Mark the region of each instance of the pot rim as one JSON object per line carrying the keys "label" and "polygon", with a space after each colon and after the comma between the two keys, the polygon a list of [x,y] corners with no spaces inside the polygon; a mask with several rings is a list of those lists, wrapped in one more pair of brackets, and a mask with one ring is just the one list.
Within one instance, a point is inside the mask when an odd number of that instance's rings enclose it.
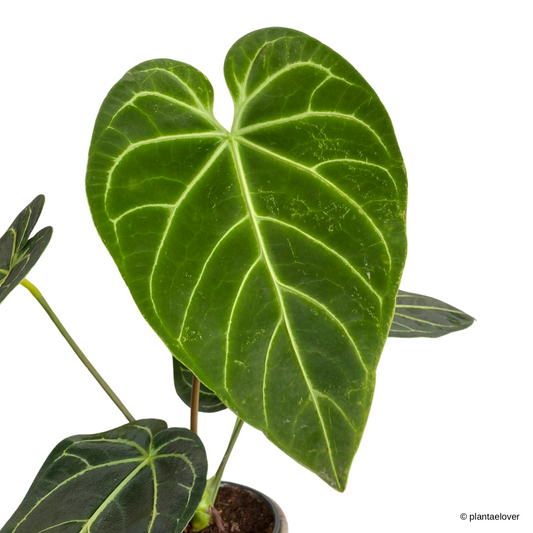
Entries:
{"label": "pot rim", "polygon": [[[271,508],[274,518],[274,524],[273,533],[281,533],[288,532],[288,529],[286,519],[281,509],[275,501],[258,490],[235,482],[221,481],[221,486],[228,485],[236,487],[249,493],[253,496],[265,502]],[[285,529],[281,528],[285,525]]]}

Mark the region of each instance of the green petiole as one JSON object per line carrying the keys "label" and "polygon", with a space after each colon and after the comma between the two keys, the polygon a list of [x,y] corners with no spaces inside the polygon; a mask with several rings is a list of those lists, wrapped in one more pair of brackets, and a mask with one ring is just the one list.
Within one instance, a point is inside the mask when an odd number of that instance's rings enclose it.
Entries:
{"label": "green petiole", "polygon": [[237,418],[235,426],[231,436],[229,444],[219,467],[215,475],[208,480],[202,499],[191,521],[192,531],[199,532],[206,528],[210,522],[212,514],[211,509],[214,505],[225,468],[235,444],[243,425],[243,419]]}
{"label": "green petiole", "polygon": [[83,353],[62,324],[41,293],[33,284],[25,278],[21,283],[36,299],[41,305],[47,313],[60,332],[69,344],[75,353],[115,404],[125,416],[129,422],[135,421],[135,419],[121,401]]}

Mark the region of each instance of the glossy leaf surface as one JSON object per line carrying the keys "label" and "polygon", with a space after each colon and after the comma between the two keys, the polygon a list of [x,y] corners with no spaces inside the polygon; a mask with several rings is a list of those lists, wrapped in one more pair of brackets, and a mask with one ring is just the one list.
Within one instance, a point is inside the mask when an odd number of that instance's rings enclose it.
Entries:
{"label": "glossy leaf surface", "polygon": [[[411,338],[422,337],[431,337],[435,338],[467,328],[476,320],[464,312],[437,299],[400,290],[397,295],[395,312],[391,328],[389,332],[389,337]],[[174,377],[176,392],[189,407],[193,374],[183,365],[174,358]],[[224,405],[215,393],[202,384],[200,396],[200,411],[205,412],[214,412],[225,409]]]}
{"label": "glossy leaf surface", "polygon": [[406,173],[390,120],[376,93],[346,60],[313,38],[293,30],[273,27],[244,36],[228,51],[224,75],[235,104],[235,119],[229,133],[213,117],[213,89],[204,75],[187,64],[165,59],[144,62],[127,73],[108,94],[97,117],[88,164],[87,191],[94,221],[142,313],[177,358],[242,419],[260,430],[283,450],[340,491],[345,488],[349,468],[363,432],[372,400],[376,367],[391,324],[397,290],[405,259]]}
{"label": "glossy leaf surface", "polygon": [[165,422],[158,420],[142,420],[99,434],[70,437],[61,442],[48,457],[19,508],[0,533],[35,533],[47,531],[58,533],[180,533],[187,525],[201,499],[206,483],[207,462],[203,446],[198,437],[187,429],[167,428]]}
{"label": "glossy leaf surface", "polygon": [[[175,358],[173,358],[173,369],[174,383],[176,392],[182,401],[190,408],[191,400],[193,373]],[[208,389],[202,382],[200,386],[199,405],[199,411],[208,413],[217,412],[225,409],[226,407],[222,401],[218,398],[214,392]]]}
{"label": "glossy leaf surface", "polygon": [[43,195],[39,195],[19,214],[5,233],[0,239],[0,302],[26,277],[44,251],[52,236],[52,227],[42,228],[33,238],[29,238],[42,211],[45,199]]}
{"label": "glossy leaf surface", "polygon": [[393,321],[389,334],[390,337],[412,338],[417,337],[438,337],[467,328],[476,320],[462,311],[437,299],[399,290],[397,297],[397,303]]}

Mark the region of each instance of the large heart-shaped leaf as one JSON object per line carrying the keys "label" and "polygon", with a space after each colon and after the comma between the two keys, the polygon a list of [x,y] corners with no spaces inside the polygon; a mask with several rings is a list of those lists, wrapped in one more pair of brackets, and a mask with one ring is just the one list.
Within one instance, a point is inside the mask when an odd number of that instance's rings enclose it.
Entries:
{"label": "large heart-shaped leaf", "polygon": [[412,338],[417,337],[438,337],[467,328],[476,320],[462,311],[437,299],[399,290],[397,297],[397,302],[393,322],[389,333],[390,337]]}
{"label": "large heart-shaped leaf", "polygon": [[99,434],[70,437],[59,443],[46,460],[19,508],[2,529],[0,533],[34,533],[48,531],[60,533],[180,533],[187,525],[201,499],[206,484],[207,462],[204,448],[198,437],[187,429],[177,428],[168,429],[165,422],[158,420],[142,420]]}
{"label": "large heart-shaped leaf", "polygon": [[373,89],[345,59],[313,38],[293,30],[273,27],[244,36],[228,51],[224,73],[235,104],[235,119],[229,133],[213,117],[213,90],[205,76],[187,64],[164,59],[145,62],[132,69],[110,92],[98,114],[89,155],[87,191],[94,222],[144,316],[178,359],[244,420],[264,432],[275,444],[339,490],[344,490],[351,461],[359,444],[371,404],[377,363],[389,330],[405,256],[406,173],[390,119]]}
{"label": "large heart-shaped leaf", "polygon": [[39,195],[23,210],[19,214],[5,233],[0,239],[0,302],[26,277],[44,251],[52,236],[52,227],[42,228],[35,236],[30,239],[30,235],[36,224],[43,208],[45,199],[43,195]]}

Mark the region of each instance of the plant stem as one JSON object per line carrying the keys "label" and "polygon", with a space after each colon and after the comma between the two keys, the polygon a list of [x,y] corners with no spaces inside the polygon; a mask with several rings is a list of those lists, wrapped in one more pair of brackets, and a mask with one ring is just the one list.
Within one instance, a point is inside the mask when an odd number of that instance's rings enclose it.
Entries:
{"label": "plant stem", "polygon": [[201,532],[209,525],[212,516],[216,516],[216,510],[213,511],[215,502],[219,489],[223,473],[229,458],[243,425],[243,420],[237,418],[235,426],[231,436],[229,444],[221,463],[215,475],[207,481],[205,490],[201,500],[191,521],[192,532]]}
{"label": "plant stem", "polygon": [[214,494],[213,503],[216,497],[218,490],[225,468],[240,432],[244,423],[242,419],[237,418],[228,446],[220,465],[213,479],[213,484],[216,488]]}
{"label": "plant stem", "polygon": [[192,432],[198,434],[198,420],[199,404],[200,382],[198,378],[193,374],[192,388],[191,393],[191,400],[190,405],[191,415],[190,428]]}
{"label": "plant stem", "polygon": [[133,417],[110,387],[96,370],[69,334],[38,289],[30,282],[25,278],[21,283],[36,299],[41,305],[47,313],[60,332],[69,344],[78,357],[105,391],[115,404],[122,412],[129,422],[136,421]]}

